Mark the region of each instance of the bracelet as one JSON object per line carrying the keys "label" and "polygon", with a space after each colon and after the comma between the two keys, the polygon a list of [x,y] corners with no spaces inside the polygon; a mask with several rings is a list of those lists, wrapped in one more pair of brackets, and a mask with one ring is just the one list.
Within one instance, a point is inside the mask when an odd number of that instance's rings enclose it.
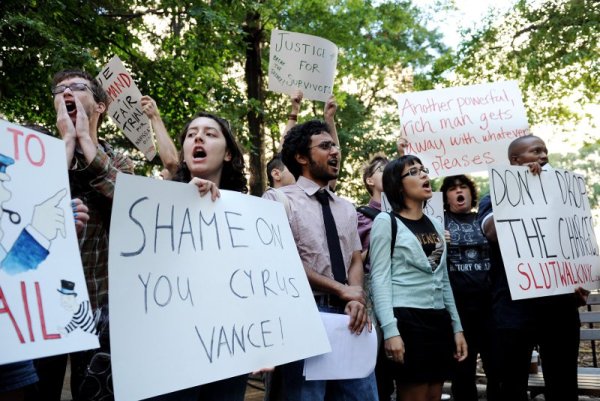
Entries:
{"label": "bracelet", "polygon": [[289,114],[288,116],[288,120],[298,121],[297,120],[297,116],[298,118],[297,114]]}

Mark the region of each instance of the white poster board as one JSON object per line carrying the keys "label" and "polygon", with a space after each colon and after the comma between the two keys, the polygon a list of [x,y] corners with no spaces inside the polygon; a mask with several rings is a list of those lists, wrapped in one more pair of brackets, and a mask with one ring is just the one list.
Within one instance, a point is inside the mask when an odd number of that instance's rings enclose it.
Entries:
{"label": "white poster board", "polygon": [[[427,202],[426,206],[423,210],[423,213],[432,219],[438,221],[445,228],[443,202],[443,196],[442,192],[432,192],[432,197]],[[382,211],[388,212],[392,210],[391,206],[385,194],[386,193],[382,193],[382,199],[381,203],[382,207]]]}
{"label": "white poster board", "polygon": [[114,122],[131,142],[143,153],[148,160],[152,160],[156,156],[156,151],[150,121],[142,109],[141,104],[141,99],[142,95],[130,74],[125,67],[119,57],[114,56],[105,67],[101,70],[100,74],[96,77],[108,94],[110,101],[107,112]]}
{"label": "white poster board", "polygon": [[191,185],[120,174],[117,179],[110,233],[109,272],[111,324],[110,329],[114,389],[117,400],[137,400],[329,352],[329,343],[298,253],[283,206],[279,203],[230,191],[221,191],[221,197],[213,203],[208,196],[200,197],[196,187]]}
{"label": "white poster board", "polygon": [[592,290],[600,287],[600,257],[583,176],[559,169],[551,169],[535,176],[530,173],[527,167],[503,166],[489,169],[490,181],[490,194],[498,238],[512,299],[532,298],[573,292],[579,286]]}
{"label": "white poster board", "polygon": [[0,364],[95,348],[99,346],[94,330],[73,324],[72,319],[81,305],[88,306],[87,319],[93,321],[80,256],[71,203],[64,142],[33,130],[0,120],[0,334]]}
{"label": "white poster board", "polygon": [[296,89],[302,90],[305,99],[325,101],[332,95],[337,62],[338,49],[336,45],[330,41],[319,37],[305,34],[274,29],[271,33],[268,90],[280,93],[290,94]]}
{"label": "white poster board", "polygon": [[434,177],[455,175],[487,170],[488,166],[505,164],[508,146],[515,138],[530,134],[526,113],[517,81],[506,81],[401,94],[397,96],[402,136],[408,140],[406,154],[417,155],[430,170],[429,176]]}

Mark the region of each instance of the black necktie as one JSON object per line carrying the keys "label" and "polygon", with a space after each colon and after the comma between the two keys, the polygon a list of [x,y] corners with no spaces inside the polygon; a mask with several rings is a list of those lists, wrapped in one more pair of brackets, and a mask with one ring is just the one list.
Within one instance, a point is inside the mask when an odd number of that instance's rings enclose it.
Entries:
{"label": "black necktie", "polygon": [[333,217],[329,203],[329,196],[326,190],[318,190],[315,195],[322,207],[323,216],[326,233],[327,241],[332,269],[335,280],[341,283],[345,284],[347,280],[345,267],[334,217]]}

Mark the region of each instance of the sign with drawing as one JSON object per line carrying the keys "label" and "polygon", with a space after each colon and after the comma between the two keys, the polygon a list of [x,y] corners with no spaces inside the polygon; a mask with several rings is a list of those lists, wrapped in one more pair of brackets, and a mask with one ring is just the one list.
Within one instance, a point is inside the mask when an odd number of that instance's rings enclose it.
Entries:
{"label": "sign with drawing", "polygon": [[507,166],[490,168],[490,194],[498,238],[512,299],[532,298],[573,292],[577,288],[596,289],[600,287],[600,256],[587,194],[584,176],[559,169],[548,169],[537,175],[532,175],[527,167]]}
{"label": "sign with drawing", "polygon": [[325,101],[332,95],[337,62],[338,49],[336,45],[330,41],[319,37],[305,34],[274,29],[271,34],[269,70],[269,90],[280,93],[290,94],[296,89],[302,90],[305,99]]}
{"label": "sign with drawing", "polygon": [[94,318],[91,311],[80,257],[71,204],[64,142],[30,129],[0,119],[0,229],[0,332],[2,336],[0,343],[0,364],[89,349],[98,347],[98,341],[94,331]]}
{"label": "sign with drawing", "polygon": [[108,107],[107,113],[130,141],[145,155],[148,160],[152,160],[156,156],[156,151],[150,121],[142,109],[141,102],[142,95],[130,74],[125,67],[119,57],[114,56],[96,78],[101,84],[108,95],[110,100]]}
{"label": "sign with drawing", "polygon": [[512,140],[530,133],[526,114],[520,90],[516,81],[507,81],[399,94],[397,97],[402,135],[409,142],[405,153],[417,155],[430,170],[430,177],[448,176],[487,170],[488,166],[505,164],[508,146]]}
{"label": "sign with drawing", "polygon": [[209,196],[200,197],[195,186],[180,183],[120,174],[117,179],[110,233],[109,272],[113,382],[117,400],[141,399],[230,377],[328,352],[329,343],[301,262],[282,204],[230,191],[221,191],[221,197],[212,203]]}

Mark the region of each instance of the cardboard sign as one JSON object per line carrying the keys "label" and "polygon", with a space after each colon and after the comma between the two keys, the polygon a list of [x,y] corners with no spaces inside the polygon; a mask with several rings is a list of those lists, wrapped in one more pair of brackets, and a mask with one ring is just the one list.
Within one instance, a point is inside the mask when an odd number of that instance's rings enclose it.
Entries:
{"label": "cardboard sign", "polygon": [[400,94],[397,98],[401,125],[401,133],[408,141],[407,154],[417,155],[430,170],[429,177],[456,175],[487,170],[488,166],[505,164],[508,146],[514,139],[530,133],[520,91],[516,81],[492,83]]}
{"label": "cardboard sign", "polygon": [[[445,227],[444,217],[443,200],[443,196],[442,192],[433,192],[431,197],[427,202],[426,206],[422,212],[433,220],[437,220],[441,225],[443,227]],[[381,206],[383,211],[388,212],[392,210],[391,206],[384,192],[382,194]]]}
{"label": "cardboard sign", "polygon": [[269,70],[269,90],[280,93],[290,94],[296,89],[302,90],[305,99],[325,101],[332,95],[337,62],[338,49],[336,45],[328,40],[315,36],[292,32],[278,30],[274,29],[271,34]]}
{"label": "cardboard sign", "polygon": [[131,76],[119,58],[115,55],[101,71],[97,78],[110,98],[110,102],[107,113],[130,141],[145,155],[148,160],[152,160],[156,156],[156,151],[150,121],[142,109],[141,104],[141,99],[142,95]]}
{"label": "cardboard sign", "polygon": [[99,346],[95,332],[94,317],[90,307],[80,256],[71,203],[64,142],[33,130],[0,120],[0,264],[0,354],[0,364],[95,348]]}
{"label": "cardboard sign", "polygon": [[191,185],[120,174],[117,179],[110,233],[109,270],[113,382],[117,400],[136,400],[174,391],[328,352],[330,347],[282,205],[276,202],[229,191],[221,191],[221,197],[213,203],[208,196],[200,197],[197,188]]}
{"label": "cardboard sign", "polygon": [[532,175],[526,167],[507,167],[490,168],[490,193],[497,234],[512,298],[519,299],[569,293],[580,286],[589,289],[600,288],[600,257],[583,176],[559,169],[549,169],[536,176]]}

